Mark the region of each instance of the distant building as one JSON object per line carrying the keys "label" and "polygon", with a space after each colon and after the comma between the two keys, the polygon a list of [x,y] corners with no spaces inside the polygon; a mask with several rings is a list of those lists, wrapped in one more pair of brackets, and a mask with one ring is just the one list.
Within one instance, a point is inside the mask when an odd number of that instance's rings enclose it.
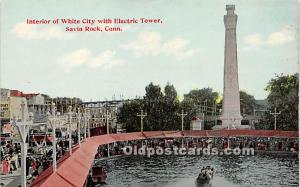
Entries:
{"label": "distant building", "polygon": [[52,102],[55,103],[55,104],[57,111],[63,114],[68,112],[69,105],[70,106],[72,107],[72,111],[75,112],[79,109],[77,108],[82,108],[82,103],[81,99],[77,98],[58,97],[52,99]]}
{"label": "distant building", "polygon": [[200,114],[199,114],[193,117],[190,123],[190,130],[204,130],[204,114],[202,113]]}
{"label": "distant building", "polygon": [[0,94],[0,116],[1,124],[9,123],[10,121],[10,99],[9,101],[10,94],[10,90],[8,89],[2,89],[1,87]]}
{"label": "distant building", "polygon": [[[9,133],[9,134],[13,131],[12,130],[10,123],[10,102],[9,98],[10,94],[10,90],[8,89],[2,89],[1,87],[0,94],[0,117],[1,133]],[[9,132],[8,131],[8,127],[10,128]]]}
{"label": "distant building", "polygon": [[[17,131],[17,128],[11,125],[11,122],[13,118],[20,119],[22,119],[23,116],[26,121],[29,117],[29,113],[28,110],[27,101],[26,97],[24,97],[23,93],[17,90],[12,90],[1,88],[0,91],[0,106],[1,132],[4,133],[9,133],[11,138],[14,140],[18,141],[20,138]],[[24,114],[22,111],[22,106],[24,106]]]}
{"label": "distant building", "polygon": [[46,123],[46,119],[49,106],[48,107],[45,103],[45,99],[43,95],[39,94],[27,94],[28,106],[29,112],[32,112],[34,117],[33,119],[34,123]]}
{"label": "distant building", "polygon": [[[28,108],[27,101],[25,97],[18,97],[10,96],[9,101],[10,99],[10,119],[14,119],[12,118],[16,117],[16,119],[23,119],[21,118],[24,117],[24,120],[28,120],[29,118],[29,113]],[[22,111],[22,104],[24,104],[24,116],[23,116]]]}
{"label": "distant building", "polygon": [[[114,133],[120,133],[124,132],[123,126],[117,122],[117,114],[119,111],[120,107],[122,107],[124,103],[132,101],[133,100],[112,100],[108,101],[96,101],[84,102],[82,103],[82,107],[92,116],[91,125],[91,132],[95,131],[96,132],[100,131],[103,127],[106,127],[106,121],[105,116],[107,111],[110,116],[109,121],[109,123],[110,131]],[[100,135],[100,133],[99,133],[95,135]]]}
{"label": "distant building", "polygon": [[22,117],[22,112],[21,107],[23,103],[24,105],[24,116],[25,120],[27,120],[29,116],[28,114],[28,110],[27,101],[26,97],[24,97],[23,92],[21,92],[17,90],[13,90],[5,89],[1,88],[0,93],[1,91],[0,102],[1,106],[1,110],[0,114],[1,122],[9,122],[15,117],[21,119]]}

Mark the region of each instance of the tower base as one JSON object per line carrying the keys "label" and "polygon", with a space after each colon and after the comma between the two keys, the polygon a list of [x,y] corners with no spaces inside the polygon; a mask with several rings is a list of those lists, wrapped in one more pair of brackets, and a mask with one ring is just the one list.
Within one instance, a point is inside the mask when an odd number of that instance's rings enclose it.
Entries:
{"label": "tower base", "polygon": [[212,129],[215,130],[227,130],[231,129],[229,130],[236,129],[250,129],[252,128],[248,125],[239,125],[233,126],[235,125],[229,125],[229,128],[228,125],[215,125],[217,126],[213,126]]}

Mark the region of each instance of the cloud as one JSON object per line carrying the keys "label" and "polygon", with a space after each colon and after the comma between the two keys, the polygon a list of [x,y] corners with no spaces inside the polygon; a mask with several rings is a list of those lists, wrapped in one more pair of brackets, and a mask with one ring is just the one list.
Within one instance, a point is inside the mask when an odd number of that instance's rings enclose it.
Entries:
{"label": "cloud", "polygon": [[38,25],[28,24],[25,22],[20,22],[15,25],[12,31],[18,38],[20,38],[28,40],[35,40],[42,39],[46,40],[53,39],[70,39],[74,37],[74,34],[70,33],[66,33],[60,28],[56,26],[48,26],[40,28],[39,29]]}
{"label": "cloud", "polygon": [[289,27],[285,26],[287,27],[282,28],[281,31],[276,32],[272,33],[271,34],[268,38],[267,43],[270,45],[280,45],[294,40],[295,39],[293,34]]}
{"label": "cloud", "polygon": [[195,53],[199,52],[199,49],[191,49],[187,48],[189,42],[185,39],[180,37],[177,37],[167,41],[162,41],[161,36],[158,32],[153,32],[145,31],[140,33],[135,41],[129,42],[131,43],[121,45],[121,48],[132,52],[134,56],[139,57],[151,55],[149,56],[156,56],[162,54],[164,54],[170,56],[174,56],[178,60],[182,60],[189,57],[194,55]]}
{"label": "cloud", "polygon": [[124,61],[115,57],[116,53],[115,51],[107,50],[100,53],[96,55],[93,55],[91,51],[86,48],[83,48],[69,53],[65,55],[59,59],[59,62],[66,71],[70,71],[72,69],[76,67],[80,67],[97,68],[108,69],[114,66],[121,65],[125,62]]}
{"label": "cloud", "polygon": [[257,33],[253,33],[248,35],[244,38],[244,42],[246,45],[245,49],[249,50],[250,49],[257,49],[264,46],[269,46],[267,47],[282,45],[294,40],[295,38],[292,32],[290,27],[286,26],[285,26],[279,31],[277,31],[270,34],[269,36],[265,37],[261,34]]}

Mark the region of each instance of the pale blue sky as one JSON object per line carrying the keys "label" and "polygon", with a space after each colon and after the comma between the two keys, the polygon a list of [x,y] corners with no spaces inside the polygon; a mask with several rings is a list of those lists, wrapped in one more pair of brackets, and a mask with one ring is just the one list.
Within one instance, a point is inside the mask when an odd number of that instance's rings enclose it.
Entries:
{"label": "pale blue sky", "polygon": [[[117,99],[121,93],[126,98],[144,95],[144,88],[151,81],[162,86],[169,82],[174,85],[181,96],[192,89],[210,87],[222,94],[223,83],[224,33],[223,15],[226,14],[225,5],[231,3],[235,4],[238,16],[237,37],[240,89],[245,91],[259,99],[265,98],[267,94],[264,89],[268,81],[277,73],[291,74],[297,72],[297,13],[299,5],[297,0],[242,0],[236,1],[214,0],[150,0],[104,0],[100,1],[94,0],[87,1],[31,0],[27,1],[3,0],[1,8],[1,71],[2,87],[27,91],[45,93],[51,96],[70,96],[79,97],[85,100],[97,100],[110,99],[114,93]],[[33,28],[22,23],[27,19],[84,18],[118,18],[161,18],[164,23],[155,25],[133,25],[129,27],[125,26],[124,31],[119,33],[80,33],[72,34],[64,32],[64,25],[54,26],[38,26]],[[56,31],[54,35],[51,29]]]}

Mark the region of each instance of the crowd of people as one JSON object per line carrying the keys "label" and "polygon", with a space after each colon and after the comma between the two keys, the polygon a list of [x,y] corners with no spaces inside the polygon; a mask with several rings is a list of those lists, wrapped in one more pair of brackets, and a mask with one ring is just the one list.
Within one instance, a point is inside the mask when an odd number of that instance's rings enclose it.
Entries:
{"label": "crowd of people", "polygon": [[[11,174],[18,169],[21,164],[20,161],[20,154],[19,154],[21,149],[19,144],[12,144],[11,142],[7,141],[3,142],[1,142],[1,155],[2,173],[3,175],[10,174]],[[3,143],[5,144],[2,144]]]}
{"label": "crowd of people", "polygon": [[[167,138],[153,139],[139,140],[120,142],[112,143],[109,147],[109,152],[111,156],[116,155],[123,155],[123,149],[127,146],[135,146],[138,148],[145,146],[155,148],[159,147],[164,148],[170,147],[170,148],[174,147],[199,148],[206,148],[208,147],[213,148],[217,148],[221,150],[227,148],[232,148],[230,149],[239,148],[241,149],[246,148],[252,148],[257,151],[273,152],[277,151],[288,152],[299,152],[298,138],[284,138],[262,137],[209,137],[191,138],[185,137],[187,138]],[[108,153],[107,145],[99,146],[98,151],[95,157],[97,159],[104,157],[107,157]]]}
{"label": "crowd of people", "polygon": [[[52,139],[51,135],[47,135],[44,133],[40,134],[31,132],[28,141],[28,145],[26,161],[26,174],[28,183],[35,179],[39,174],[47,169],[52,166],[53,156],[53,150]],[[1,175],[15,174],[21,172],[17,170],[21,167],[21,148],[20,143],[16,143],[11,140],[1,141]],[[57,132],[56,143],[56,156],[57,162],[64,155],[68,152],[69,144],[68,140],[69,140],[68,136],[63,136]],[[78,139],[75,132],[72,136],[72,146],[78,142]]]}

